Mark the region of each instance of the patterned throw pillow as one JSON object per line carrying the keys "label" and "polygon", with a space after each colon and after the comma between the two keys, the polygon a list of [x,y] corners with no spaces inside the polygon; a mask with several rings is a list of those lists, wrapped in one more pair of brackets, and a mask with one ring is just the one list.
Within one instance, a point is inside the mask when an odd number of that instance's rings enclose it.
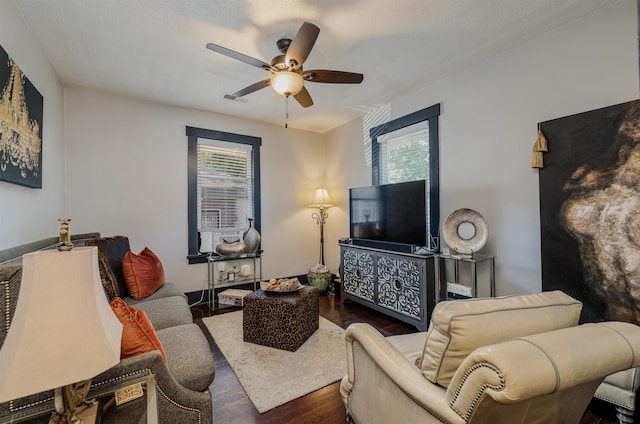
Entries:
{"label": "patterned throw pillow", "polygon": [[122,340],[121,345],[121,359],[156,350],[160,351],[166,363],[167,359],[163,348],[154,329],[145,312],[128,306],[122,299],[116,297],[110,303],[111,308],[123,326]]}
{"label": "patterned throw pillow", "polygon": [[98,253],[100,273],[105,291],[110,299],[117,297],[125,297],[129,295],[124,279],[122,271],[122,261],[125,255],[130,249],[128,237],[124,236],[111,236],[86,240],[85,246],[98,246]]}
{"label": "patterned throw pillow", "polygon": [[126,253],[122,263],[122,271],[126,285],[131,296],[135,299],[143,299],[151,295],[164,284],[165,276],[162,264],[158,257],[149,249],[146,247],[137,255],[132,252]]}

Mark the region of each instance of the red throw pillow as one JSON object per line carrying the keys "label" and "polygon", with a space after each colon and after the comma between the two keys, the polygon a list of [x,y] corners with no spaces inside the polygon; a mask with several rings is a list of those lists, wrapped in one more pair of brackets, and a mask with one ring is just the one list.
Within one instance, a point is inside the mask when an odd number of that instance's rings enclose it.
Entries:
{"label": "red throw pillow", "polygon": [[158,257],[149,249],[146,247],[137,255],[131,252],[126,253],[122,262],[122,271],[127,288],[131,296],[135,299],[143,299],[151,295],[164,284],[165,278],[163,267]]}
{"label": "red throw pillow", "polygon": [[110,302],[111,308],[123,326],[121,346],[121,359],[156,350],[160,351],[166,363],[167,362],[166,355],[155,331],[145,312],[128,306],[121,298],[117,297]]}

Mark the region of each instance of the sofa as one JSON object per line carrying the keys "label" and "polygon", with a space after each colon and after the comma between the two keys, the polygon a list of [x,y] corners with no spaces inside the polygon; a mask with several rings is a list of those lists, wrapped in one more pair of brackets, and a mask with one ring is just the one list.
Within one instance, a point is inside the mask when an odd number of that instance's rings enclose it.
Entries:
{"label": "sofa", "polygon": [[[128,381],[150,374],[155,376],[159,423],[195,423],[200,424],[212,422],[212,401],[209,389],[215,374],[215,363],[207,339],[198,325],[194,323],[186,297],[173,282],[165,282],[150,295],[141,300],[132,297],[124,280],[122,266],[124,256],[130,249],[128,238],[123,236],[101,237],[98,232],[72,236],[72,242],[77,246],[96,246],[105,294],[110,300],[116,297],[121,298],[126,304],[144,312],[152,324],[163,351],[153,350],[123,359],[113,367],[93,378],[91,391],[88,396],[107,384],[118,382],[125,386]],[[14,311],[19,292],[21,273],[20,259],[23,254],[42,249],[55,248],[58,238],[51,238],[0,251],[0,290],[3,298],[0,302],[0,349],[6,336]],[[33,408],[53,408],[53,392],[51,391],[0,404],[0,419]],[[108,412],[111,420],[118,423],[138,422],[139,417],[133,418],[126,404],[121,407],[112,406]]]}
{"label": "sofa", "polygon": [[606,378],[596,391],[594,397],[609,403],[613,404],[616,410],[616,416],[621,424],[629,424],[634,423],[635,419],[636,403],[637,391],[640,387],[640,368],[632,368],[634,369],[625,370],[611,375]]}
{"label": "sofa", "polygon": [[412,423],[532,423],[561,424],[578,423],[597,389],[606,376],[638,366],[640,362],[640,327],[624,322],[607,322],[578,325],[582,304],[576,300],[559,291],[527,295],[439,302],[434,309],[428,331],[385,338],[370,325],[361,323],[349,325],[346,332],[347,374],[341,381],[340,392],[351,422],[369,424],[395,422]]}

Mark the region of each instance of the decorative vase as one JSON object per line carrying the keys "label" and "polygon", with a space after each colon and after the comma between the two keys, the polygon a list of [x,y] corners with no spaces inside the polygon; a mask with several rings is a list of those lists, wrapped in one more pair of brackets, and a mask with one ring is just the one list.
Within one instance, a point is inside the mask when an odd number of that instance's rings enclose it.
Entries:
{"label": "decorative vase", "polygon": [[332,275],[330,271],[324,272],[318,272],[308,271],[307,277],[309,284],[317,288],[321,293],[326,291],[328,287],[332,280]]}
{"label": "decorative vase", "polygon": [[261,235],[255,228],[253,224],[254,218],[248,218],[249,223],[249,227],[243,234],[243,239],[245,246],[245,252],[252,255],[255,255],[257,251],[260,244],[261,239]]}
{"label": "decorative vase", "polygon": [[246,247],[243,241],[238,240],[231,242],[223,239],[223,241],[217,245],[215,249],[217,253],[223,256],[230,257],[238,257],[242,255],[245,251]]}

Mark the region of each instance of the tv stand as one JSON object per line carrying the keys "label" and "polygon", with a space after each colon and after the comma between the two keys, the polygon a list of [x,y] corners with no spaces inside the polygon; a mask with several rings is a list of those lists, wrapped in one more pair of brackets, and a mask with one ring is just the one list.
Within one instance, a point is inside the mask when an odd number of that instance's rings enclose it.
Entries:
{"label": "tv stand", "polygon": [[434,255],[421,255],[382,249],[351,243],[339,243],[341,259],[341,301],[350,300],[415,326],[420,331],[426,331],[435,302]]}

